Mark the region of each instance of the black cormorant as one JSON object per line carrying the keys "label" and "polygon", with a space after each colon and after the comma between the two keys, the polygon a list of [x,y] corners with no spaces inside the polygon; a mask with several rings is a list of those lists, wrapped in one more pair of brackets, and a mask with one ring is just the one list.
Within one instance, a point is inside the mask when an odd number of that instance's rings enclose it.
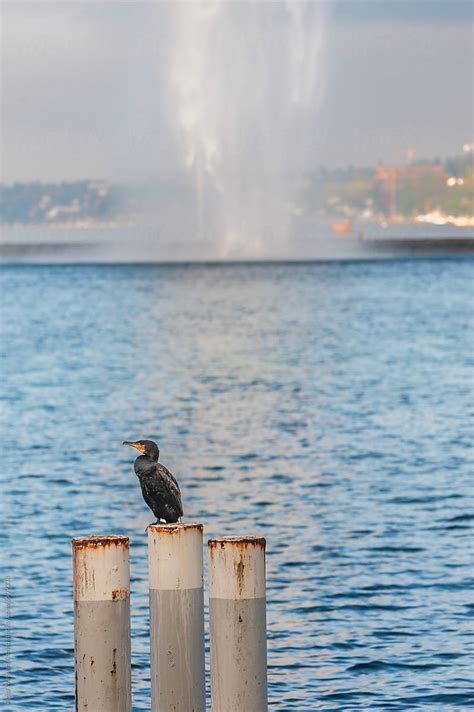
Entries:
{"label": "black cormorant", "polygon": [[131,446],[138,450],[142,454],[137,457],[134,464],[134,470],[139,479],[144,500],[157,518],[157,523],[164,519],[166,523],[175,523],[183,516],[183,510],[180,489],[176,480],[166,467],[159,463],[159,448],[155,442],[148,440],[139,440],[134,442],[124,440],[123,444]]}

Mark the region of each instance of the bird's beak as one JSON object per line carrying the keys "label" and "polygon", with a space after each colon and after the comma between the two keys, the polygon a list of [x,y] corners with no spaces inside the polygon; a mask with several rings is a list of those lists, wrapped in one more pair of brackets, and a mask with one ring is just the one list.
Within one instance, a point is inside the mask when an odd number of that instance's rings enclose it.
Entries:
{"label": "bird's beak", "polygon": [[143,453],[145,449],[143,445],[138,442],[127,441],[123,441],[123,445],[127,445],[133,447],[138,450],[138,451]]}

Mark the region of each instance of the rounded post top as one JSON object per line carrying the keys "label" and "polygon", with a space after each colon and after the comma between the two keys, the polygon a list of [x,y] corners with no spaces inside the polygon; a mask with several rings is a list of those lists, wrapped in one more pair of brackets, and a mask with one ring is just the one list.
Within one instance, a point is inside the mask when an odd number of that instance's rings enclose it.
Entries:
{"label": "rounded post top", "polygon": [[73,538],[72,543],[73,549],[87,548],[92,549],[102,548],[110,546],[121,546],[125,548],[129,548],[129,537],[124,535],[93,535],[83,537]]}
{"label": "rounded post top", "polygon": [[237,600],[265,598],[265,553],[266,541],[264,537],[252,536],[234,537],[211,538],[208,543],[209,553],[209,593],[210,599],[222,599]]}
{"label": "rounded post top", "polygon": [[209,549],[222,548],[228,548],[254,546],[260,548],[265,552],[266,546],[266,538],[252,535],[248,536],[232,536],[216,537],[209,539],[208,544]]}
{"label": "rounded post top", "polygon": [[203,525],[199,523],[152,524],[147,528],[148,536],[149,579],[150,589],[163,590],[176,590],[198,588],[202,588],[203,582],[202,575],[203,553]]}
{"label": "rounded post top", "polygon": [[148,534],[167,534],[171,535],[180,532],[184,530],[196,529],[202,532],[203,530],[203,524],[199,523],[191,522],[179,522],[175,523],[166,523],[152,524],[148,525],[147,530]]}
{"label": "rounded post top", "polygon": [[128,598],[130,586],[129,565],[129,537],[121,535],[110,535],[108,536],[94,536],[77,538],[72,541],[73,557],[74,597],[75,601],[91,602],[96,601],[120,601]]}

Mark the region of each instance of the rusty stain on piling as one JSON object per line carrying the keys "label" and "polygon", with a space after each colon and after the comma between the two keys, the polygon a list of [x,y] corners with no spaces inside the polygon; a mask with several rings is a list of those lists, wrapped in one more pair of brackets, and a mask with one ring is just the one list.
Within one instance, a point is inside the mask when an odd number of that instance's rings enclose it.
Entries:
{"label": "rusty stain on piling", "polygon": [[174,523],[166,524],[162,523],[158,524],[151,524],[147,526],[146,530],[147,532],[163,534],[173,535],[182,531],[186,529],[191,529],[195,528],[202,532],[203,530],[203,525],[199,523],[189,523]]}
{"label": "rusty stain on piling", "polygon": [[245,549],[251,546],[255,546],[265,551],[266,547],[266,540],[264,537],[252,536],[236,537],[238,536],[228,536],[220,538],[213,538],[208,541],[208,545],[211,555],[213,551],[219,547],[222,548],[229,544],[238,548]]}
{"label": "rusty stain on piling", "polygon": [[118,600],[123,600],[129,597],[129,593],[128,589],[123,588],[119,588],[112,591],[112,599],[113,601]]}
{"label": "rusty stain on piling", "polygon": [[86,548],[95,549],[110,546],[122,546],[127,549],[129,548],[129,537],[122,535],[100,535],[95,536],[91,536],[76,538],[72,539],[72,543],[73,549]]}
{"label": "rusty stain on piling", "polygon": [[239,561],[235,565],[236,574],[237,582],[240,594],[242,594],[244,583],[244,575],[245,565],[243,561],[242,552]]}
{"label": "rusty stain on piling", "polygon": [[113,648],[113,656],[112,669],[110,672],[112,676],[116,676],[117,669],[116,658],[117,648]]}

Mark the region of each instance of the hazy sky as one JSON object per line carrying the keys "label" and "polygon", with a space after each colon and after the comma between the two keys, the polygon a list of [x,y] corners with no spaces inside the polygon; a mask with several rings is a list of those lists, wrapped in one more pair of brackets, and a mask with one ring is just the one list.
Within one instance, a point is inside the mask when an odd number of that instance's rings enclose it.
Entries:
{"label": "hazy sky", "polygon": [[[178,53],[186,51],[189,41],[194,48],[206,46],[191,34],[211,31],[209,17],[191,21],[197,2],[145,3],[71,1],[62,3],[7,1],[2,3],[1,70],[1,180],[69,180],[88,177],[121,180],[157,175],[166,179],[180,172],[185,159],[179,132],[175,131],[181,95],[170,93],[170,67],[186,67]],[[304,128],[304,168],[385,162],[403,162],[405,149],[413,149],[419,158],[459,154],[463,143],[472,141],[472,6],[469,0],[314,0],[311,26],[299,28],[294,53],[299,63],[314,62],[317,71],[309,86],[315,97],[309,101]],[[268,131],[272,132],[272,113],[282,109],[282,85],[268,66],[265,93],[260,85],[263,73],[254,76],[243,54],[242,78],[234,67],[225,85],[226,63],[232,60],[236,48],[245,54],[247,37],[239,22],[253,28],[253,41],[261,35],[261,61],[280,67],[287,57],[276,54],[288,17],[287,5],[264,1],[238,4],[230,0],[219,21],[233,49],[214,43],[209,72],[219,69],[222,95],[216,99],[217,107],[236,100],[233,109],[235,124],[246,100],[263,95],[266,102],[249,104],[268,112]],[[200,77],[204,93],[207,83],[201,71]],[[198,55],[186,61],[200,61]]]}

